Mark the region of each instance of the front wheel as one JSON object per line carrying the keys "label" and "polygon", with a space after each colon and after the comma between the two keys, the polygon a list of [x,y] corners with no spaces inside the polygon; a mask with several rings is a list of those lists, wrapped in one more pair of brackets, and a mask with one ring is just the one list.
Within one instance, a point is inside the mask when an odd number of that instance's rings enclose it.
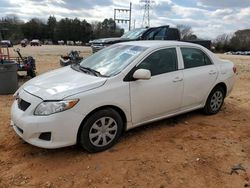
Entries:
{"label": "front wheel", "polygon": [[84,123],[80,133],[80,137],[79,142],[81,146],[85,149],[90,152],[99,152],[107,149],[111,147],[117,142],[121,135],[123,127],[123,122],[121,117],[118,112],[111,108],[107,108],[96,112],[89,117]]}
{"label": "front wheel", "polygon": [[218,113],[222,106],[224,102],[225,94],[225,93],[224,89],[220,86],[216,86],[211,92],[206,102],[206,104],[204,108],[205,115],[206,114],[210,115]]}

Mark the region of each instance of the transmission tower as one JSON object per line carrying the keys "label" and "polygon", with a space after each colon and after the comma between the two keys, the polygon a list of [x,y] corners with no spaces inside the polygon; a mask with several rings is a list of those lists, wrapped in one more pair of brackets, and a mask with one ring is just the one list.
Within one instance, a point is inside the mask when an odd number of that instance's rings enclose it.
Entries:
{"label": "transmission tower", "polygon": [[152,4],[156,2],[153,0],[140,0],[140,3],[144,4],[143,5],[144,12],[143,15],[142,27],[150,27],[150,12]]}

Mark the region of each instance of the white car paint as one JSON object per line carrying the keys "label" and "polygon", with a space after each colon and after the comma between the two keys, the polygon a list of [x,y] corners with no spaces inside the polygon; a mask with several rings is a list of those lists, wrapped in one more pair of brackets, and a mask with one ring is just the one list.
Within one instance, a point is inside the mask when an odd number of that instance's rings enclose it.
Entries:
{"label": "white car paint", "polygon": [[[27,110],[23,111],[18,108],[18,100],[14,101],[11,111],[11,117],[14,129],[19,136],[29,143],[33,145],[45,148],[58,148],[76,144],[78,131],[81,123],[87,115],[97,108],[105,106],[114,106],[121,109],[126,117],[126,130],[130,129],[143,124],[197,109],[204,107],[208,96],[210,92],[216,84],[221,83],[226,84],[227,90],[227,96],[231,91],[234,83],[235,75],[232,69],[234,65],[230,62],[226,62],[219,59],[210,51],[198,45],[194,44],[172,41],[138,41],[134,42],[120,43],[116,45],[131,45],[148,47],[148,49],[141,54],[130,64],[117,75],[110,77],[98,77],[75,71],[69,66],[41,75],[29,81],[25,84],[17,91],[18,97],[31,103]],[[176,71],[155,76],[148,80],[140,80],[128,82],[124,81],[126,75],[147,56],[156,50],[169,47],[176,48],[178,61],[178,70]],[[211,58],[213,65],[188,69],[186,71],[184,68],[180,47],[188,47],[201,49],[204,52]],[[43,101],[48,100],[61,100],[63,99],[79,99],[79,102],[72,108],[68,110],[46,116],[40,116],[34,115],[35,108]],[[39,135],[43,132],[52,132],[52,137],[50,141],[46,141],[39,139]],[[19,129],[23,130],[22,134]]]}
{"label": "white car paint", "polygon": [[77,94],[78,92],[82,92],[96,88],[101,86],[106,82],[107,78],[100,77],[96,77],[91,75],[81,73],[74,70],[69,67],[62,67],[64,68],[57,69],[53,71],[46,73],[46,76],[42,75],[43,76],[38,76],[26,83],[22,88],[29,93],[30,93],[43,99],[50,100],[59,100],[63,99],[68,96]]}

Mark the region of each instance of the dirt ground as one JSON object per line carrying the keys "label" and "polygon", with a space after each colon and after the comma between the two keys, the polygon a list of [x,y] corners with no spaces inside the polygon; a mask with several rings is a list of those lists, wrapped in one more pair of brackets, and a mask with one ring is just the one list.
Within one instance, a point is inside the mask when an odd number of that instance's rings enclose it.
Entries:
{"label": "dirt ground", "polygon": [[[102,187],[144,187],[163,188],[169,187],[173,188],[186,187],[230,187],[237,188],[250,186],[250,56],[241,56],[219,55],[221,58],[230,59],[238,66],[238,78],[232,94],[227,98],[221,112],[213,116],[205,116],[199,111],[189,113],[173,118],[161,121],[137,128],[126,133],[112,149],[98,154],[90,154],[75,146],[60,149],[48,150],[35,147],[25,143],[16,135],[10,126],[10,108],[14,98],[10,95],[0,97],[0,187]],[[59,67],[59,56],[73,49],[80,50],[83,55],[90,54],[90,49],[84,47],[48,46],[20,48],[25,55],[34,55],[37,61],[37,70],[39,74]],[[241,163],[245,171],[239,170],[231,175],[231,168]]]}

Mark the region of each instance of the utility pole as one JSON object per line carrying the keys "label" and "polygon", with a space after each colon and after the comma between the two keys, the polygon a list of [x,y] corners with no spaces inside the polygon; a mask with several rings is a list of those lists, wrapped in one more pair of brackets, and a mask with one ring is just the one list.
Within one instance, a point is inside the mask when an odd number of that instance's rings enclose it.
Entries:
{"label": "utility pole", "polygon": [[[132,4],[130,1],[130,7],[129,9],[115,8],[114,11],[114,19],[115,23],[117,20],[118,24],[119,22],[123,23],[123,22],[127,23],[128,21],[129,26],[129,30],[131,30],[131,20],[132,8]],[[117,13],[121,13],[119,12],[125,13],[123,12],[128,13],[129,18],[128,19],[126,18],[117,18]],[[115,29],[117,28],[115,27],[114,27]]]}
{"label": "utility pole", "polygon": [[153,0],[140,0],[140,3],[143,3],[144,14],[143,15],[142,27],[150,27],[150,15],[151,5],[156,2]]}

